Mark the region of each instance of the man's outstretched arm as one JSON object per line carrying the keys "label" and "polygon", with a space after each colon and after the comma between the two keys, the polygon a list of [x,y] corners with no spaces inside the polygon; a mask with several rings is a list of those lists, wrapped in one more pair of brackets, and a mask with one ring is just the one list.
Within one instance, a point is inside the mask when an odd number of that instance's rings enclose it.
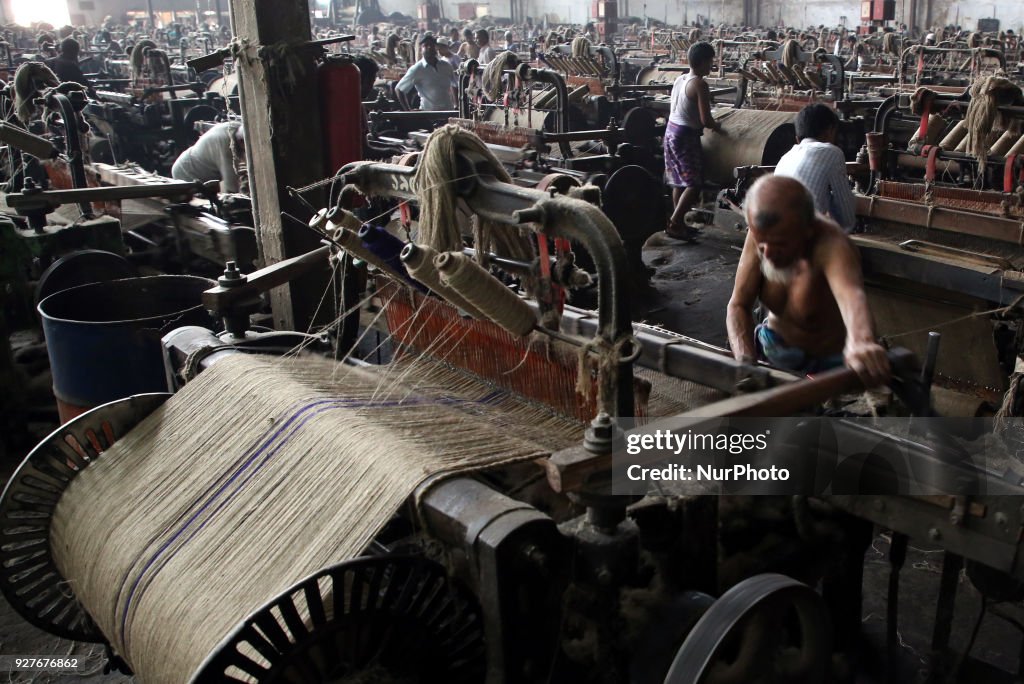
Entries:
{"label": "man's outstretched arm", "polygon": [[728,304],[726,321],[730,345],[735,359],[748,363],[754,363],[757,357],[754,336],[754,323],[752,309],[759,295],[761,283],[760,259],[757,253],[757,247],[752,234],[748,231],[736,273],[733,293]]}
{"label": "man's outstretched arm", "polygon": [[886,383],[890,379],[891,371],[885,349],[876,342],[867,296],[864,287],[859,256],[851,240],[844,235],[835,234],[828,240],[822,241],[818,249],[825,276],[839,308],[846,330],[846,339],[844,354],[846,365],[855,370],[867,387],[875,387]]}

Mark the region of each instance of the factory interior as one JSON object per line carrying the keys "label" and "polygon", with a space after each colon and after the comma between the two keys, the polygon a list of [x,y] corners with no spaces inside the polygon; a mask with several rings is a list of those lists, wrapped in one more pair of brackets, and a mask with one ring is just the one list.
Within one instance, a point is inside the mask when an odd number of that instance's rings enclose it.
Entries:
{"label": "factory interior", "polygon": [[44,683],[861,684],[1024,683],[1024,97],[1024,4],[1009,0],[720,0],[0,0],[0,681]]}

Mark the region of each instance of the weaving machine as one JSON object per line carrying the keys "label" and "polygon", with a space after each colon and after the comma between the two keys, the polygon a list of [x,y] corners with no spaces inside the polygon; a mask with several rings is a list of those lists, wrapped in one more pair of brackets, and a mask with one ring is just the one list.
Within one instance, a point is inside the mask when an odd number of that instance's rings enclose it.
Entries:
{"label": "weaving machine", "polygon": [[[852,237],[859,248],[879,334],[923,354],[931,331],[944,332],[949,342],[939,354],[936,397],[942,413],[970,416],[1001,411],[1017,416],[1021,405],[1015,389],[1021,348],[1019,337],[1022,252],[1020,248],[1021,218],[1019,197],[1021,184],[1019,87],[1002,79],[978,81],[975,98],[964,92],[948,93],[941,88],[892,95],[877,112],[875,132],[867,134],[866,149],[846,169],[868,193],[855,195],[861,229]],[[736,168],[736,186],[720,195],[716,223],[724,227],[742,226],[740,207],[746,187],[771,167]],[[967,355],[955,353],[968,344],[973,352]]]}
{"label": "weaving machine", "polygon": [[902,51],[897,67],[900,83],[911,83],[916,85],[943,86],[968,86],[972,79],[998,72],[1005,72],[1007,65],[1006,56],[1001,48],[958,46],[952,43],[945,43],[937,46],[911,45]]}
{"label": "weaving machine", "polygon": [[197,140],[196,123],[203,121],[214,121],[227,115],[229,94],[213,88],[216,75],[205,68],[200,80],[193,69],[185,64],[172,64],[167,51],[159,49],[153,41],[141,40],[134,46],[128,59],[107,61],[108,66],[118,78],[102,80],[96,84],[95,99],[86,106],[84,113],[88,123],[101,135],[95,136],[91,154],[94,161],[113,164],[123,160],[141,164],[156,172],[169,174],[171,165],[178,154]]}
{"label": "weaving machine", "polygon": [[799,45],[796,39],[789,39],[775,50],[764,50],[743,61],[739,66],[740,81],[738,103],[749,102],[757,108],[770,108],[785,111],[797,111],[810,102],[819,101],[837,103],[845,99],[844,69],[841,60],[834,55],[818,52],[805,52]]}
{"label": "weaving machine", "polygon": [[[330,245],[242,277],[237,271],[203,296],[207,307],[225,318],[225,334],[184,327],[165,338],[169,376],[186,383],[175,395],[141,395],[99,408],[56,431],[33,452],[12,479],[0,505],[0,588],[26,620],[64,637],[109,643],[117,663],[146,681],[314,681],[369,677],[455,682],[616,681],[703,683],[750,680],[770,670],[783,682],[826,682],[832,650],[827,607],[858,603],[859,587],[840,583],[825,601],[804,584],[778,574],[754,575],[723,592],[716,579],[715,498],[645,499],[610,495],[603,483],[616,430],[609,415],[656,416],[702,406],[703,416],[785,414],[857,385],[851,373],[840,371],[797,383],[762,367],[748,367],[704,343],[631,324],[624,289],[626,258],[613,226],[592,204],[512,185],[498,162],[462,134],[442,129],[435,148],[416,167],[362,162],[341,169],[342,205],[360,194],[420,203],[416,245],[381,231],[339,206],[313,217]],[[383,327],[393,339],[394,360],[381,366],[313,358],[253,357],[266,333],[249,331],[246,310],[258,293],[312,269],[353,268],[352,256],[373,267],[367,325]],[[992,499],[971,509],[982,526],[949,531],[951,548],[1016,578],[1024,574],[1013,544],[999,545],[1022,522],[1018,511]],[[564,241],[580,241],[595,259],[600,298],[596,317],[562,305],[561,291],[582,284]],[[459,205],[478,217],[474,252],[507,276],[531,282],[537,301],[529,303],[467,254],[444,220]],[[834,540],[861,528],[804,501],[803,522],[827,524]],[[913,497],[891,497],[889,511],[943,505]],[[742,382],[764,391],[720,401]],[[860,613],[832,614],[837,625],[860,624]],[[536,239],[539,258],[521,250]]]}

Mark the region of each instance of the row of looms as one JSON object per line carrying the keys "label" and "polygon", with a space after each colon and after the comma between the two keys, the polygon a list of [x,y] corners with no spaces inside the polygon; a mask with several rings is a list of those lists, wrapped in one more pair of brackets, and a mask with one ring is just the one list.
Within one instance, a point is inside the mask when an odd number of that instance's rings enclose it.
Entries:
{"label": "row of looms", "polygon": [[[1024,389],[1024,96],[1019,37],[994,27],[900,30],[889,1],[866,2],[862,27],[672,26],[626,17],[625,2],[593,2],[593,27],[533,18],[516,2],[508,20],[472,15],[445,23],[442,4],[426,1],[411,18],[372,2],[230,2],[230,27],[195,19],[69,27],[4,27],[0,133],[0,427],[6,484],[0,500],[0,586],[11,621],[59,637],[70,654],[88,653],[111,682],[618,682],[687,684],[1020,681],[1024,673],[1024,466],[1020,462]],[[796,113],[812,102],[834,109],[858,222],[853,233],[872,313],[894,373],[889,389],[870,393],[848,367],[806,376],[735,358],[724,342],[723,295],[746,235],[746,196],[796,142]],[[765,463],[789,473],[787,482],[632,488],[623,483],[623,448],[658,428],[691,433],[774,430],[787,435]],[[704,135],[705,186],[689,222],[701,229],[700,245],[663,242],[672,205],[663,148],[675,80],[689,71],[688,48],[705,40],[716,50],[708,85],[714,116],[732,135]],[[420,62],[420,37],[458,35],[469,27],[501,49],[486,63],[470,49],[453,73],[450,110],[425,110],[396,84]],[[228,193],[214,180],[174,178],[178,157],[227,123],[245,134],[228,158],[247,183]],[[46,65],[66,38],[77,40],[85,83],[61,82]],[[27,655],[32,647],[16,629],[0,639]],[[694,314],[703,296],[714,316]],[[675,456],[698,463],[697,448]]]}

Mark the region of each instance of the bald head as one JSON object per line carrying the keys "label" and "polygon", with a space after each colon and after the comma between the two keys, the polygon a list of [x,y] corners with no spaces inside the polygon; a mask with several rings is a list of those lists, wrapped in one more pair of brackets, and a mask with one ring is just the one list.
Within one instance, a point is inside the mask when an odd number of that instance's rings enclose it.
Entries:
{"label": "bald head", "polygon": [[795,179],[773,175],[760,178],[748,192],[745,207],[747,220],[751,235],[756,243],[761,262],[762,271],[769,280],[781,283],[789,282],[798,261],[807,255],[816,231],[816,224],[813,198],[805,186]]}
{"label": "bald head", "polygon": [[792,221],[808,226],[813,222],[815,213],[813,197],[804,185],[793,178],[771,175],[766,175],[757,180],[747,193],[745,207],[748,225],[759,230],[770,230],[782,223]]}

